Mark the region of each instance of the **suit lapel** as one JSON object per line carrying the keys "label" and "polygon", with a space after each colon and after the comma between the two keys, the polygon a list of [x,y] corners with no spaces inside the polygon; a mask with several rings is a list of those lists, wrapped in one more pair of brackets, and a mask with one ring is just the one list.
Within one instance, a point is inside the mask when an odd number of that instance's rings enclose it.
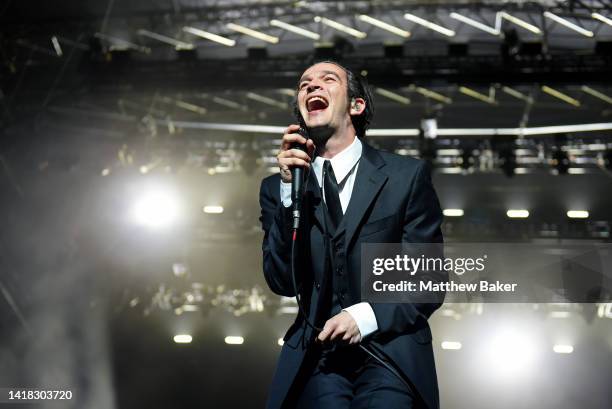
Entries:
{"label": "suit lapel", "polygon": [[348,206],[342,222],[336,231],[336,235],[346,232],[345,243],[349,245],[357,229],[374,200],[386,182],[389,177],[379,169],[386,164],[378,152],[363,141],[363,147],[362,156],[358,165],[356,177]]}

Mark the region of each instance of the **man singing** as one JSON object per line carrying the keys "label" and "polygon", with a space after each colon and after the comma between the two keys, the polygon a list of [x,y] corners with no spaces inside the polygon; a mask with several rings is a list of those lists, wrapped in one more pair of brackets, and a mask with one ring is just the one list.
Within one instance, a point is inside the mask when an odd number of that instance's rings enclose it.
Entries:
{"label": "man singing", "polygon": [[[306,174],[302,214],[296,247],[295,275],[299,296],[307,319],[300,313],[287,332],[266,405],[269,409],[284,408],[350,409],[373,408],[439,408],[439,400],[431,333],[427,320],[443,301],[425,304],[405,303],[368,303],[361,300],[360,260],[362,243],[441,243],[441,211],[426,162],[376,150],[362,140],[373,115],[373,102],[370,92],[361,77],[335,62],[322,62],[309,67],[299,78],[295,111],[298,121],[306,131],[307,139],[297,133],[301,125],[290,125],[283,136],[278,162],[281,174],[264,179],[260,190],[261,219],[264,231],[263,250],[263,267],[266,280],[272,291],[283,296],[296,297],[292,280],[291,257],[292,228],[291,168],[302,167]],[[375,359],[360,348],[359,343],[375,352],[384,362]],[[296,143],[305,145],[306,151],[291,148]]]}

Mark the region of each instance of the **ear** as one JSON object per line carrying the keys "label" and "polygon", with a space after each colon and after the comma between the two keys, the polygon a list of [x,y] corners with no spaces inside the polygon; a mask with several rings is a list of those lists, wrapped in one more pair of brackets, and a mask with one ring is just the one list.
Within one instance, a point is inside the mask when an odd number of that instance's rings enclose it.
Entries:
{"label": "ear", "polygon": [[355,116],[361,115],[364,111],[366,107],[365,99],[361,98],[354,98],[351,100],[350,109],[350,115],[357,115]]}

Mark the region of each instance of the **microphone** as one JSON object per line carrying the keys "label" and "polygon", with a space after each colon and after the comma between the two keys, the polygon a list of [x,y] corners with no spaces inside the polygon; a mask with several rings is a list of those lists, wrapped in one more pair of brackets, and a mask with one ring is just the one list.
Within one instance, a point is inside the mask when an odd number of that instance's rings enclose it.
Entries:
{"label": "microphone", "polygon": [[[295,230],[299,228],[299,223],[302,205],[302,201],[304,181],[304,168],[297,166],[291,169],[292,179],[291,191],[293,223],[292,228]],[[306,145],[297,143],[293,143],[291,147],[293,149],[297,149],[306,152]],[[301,128],[297,132],[308,140],[307,131],[303,128]]]}

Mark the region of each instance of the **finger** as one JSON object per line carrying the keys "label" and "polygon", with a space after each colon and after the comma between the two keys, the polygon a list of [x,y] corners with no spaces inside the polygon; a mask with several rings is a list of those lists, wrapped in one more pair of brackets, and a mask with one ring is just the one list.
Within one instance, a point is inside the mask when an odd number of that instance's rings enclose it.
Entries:
{"label": "finger", "polygon": [[290,124],[285,130],[283,133],[286,134],[291,133],[295,133],[300,129],[300,125],[296,124]]}
{"label": "finger", "polygon": [[285,133],[283,136],[281,146],[281,150],[286,150],[290,149],[293,143],[306,144],[307,142],[306,138],[297,133]]}
{"label": "finger", "polygon": [[323,329],[319,334],[317,338],[318,340],[322,342],[326,341],[328,337],[330,332],[333,328],[332,328],[326,323]]}
{"label": "finger", "polygon": [[281,158],[283,159],[279,159],[279,167],[284,170],[293,167],[299,167],[308,168],[310,167],[310,163],[302,159],[296,158]]}
{"label": "finger", "polygon": [[277,157],[282,158],[287,158],[296,157],[309,162],[311,161],[311,157],[309,156],[307,152],[302,151],[298,149],[288,149],[290,150],[281,151],[277,156]]}
{"label": "finger", "polygon": [[346,332],[346,328],[344,326],[340,325],[338,325],[329,337],[329,338],[332,342],[334,340]]}

